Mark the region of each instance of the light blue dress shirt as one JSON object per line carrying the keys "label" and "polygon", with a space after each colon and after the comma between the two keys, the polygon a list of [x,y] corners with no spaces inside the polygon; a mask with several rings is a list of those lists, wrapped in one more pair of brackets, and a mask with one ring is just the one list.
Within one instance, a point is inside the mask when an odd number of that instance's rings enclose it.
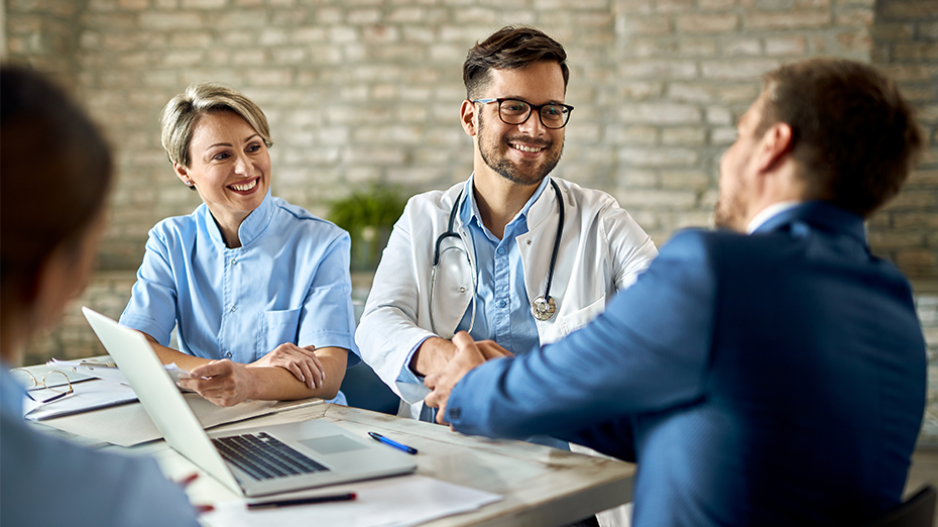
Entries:
{"label": "light blue dress shirt", "polygon": [[[477,303],[475,321],[469,332],[472,315],[471,303],[456,331],[468,331],[474,340],[491,340],[515,354],[523,354],[540,347],[540,341],[536,323],[530,309],[529,298],[524,282],[524,269],[516,238],[528,232],[527,213],[549,185],[549,178],[545,177],[538,188],[518,214],[506,226],[501,241],[484,226],[473,192],[473,177],[470,177],[459,212],[461,222],[467,226],[473,242],[479,277],[475,299]],[[399,378],[399,382],[423,383],[423,379],[410,369],[411,361],[420,344],[410,352]],[[533,436],[528,441],[569,450],[566,442],[545,436]],[[433,422],[437,410],[425,406],[421,413],[421,420]]]}
{"label": "light blue dress shirt", "polygon": [[[549,184],[549,178],[545,177],[533,195],[512,221],[507,224],[501,241],[484,226],[473,193],[473,176],[467,183],[459,213],[461,222],[467,226],[473,242],[478,271],[476,297],[476,317],[470,333],[474,340],[491,340],[515,354],[524,353],[540,345],[535,319],[531,313],[524,281],[524,269],[519,249],[515,238],[528,232],[526,217],[529,210]],[[423,384],[423,378],[410,369],[412,359],[423,340],[409,353],[398,382]],[[471,302],[456,331],[468,331],[471,323],[472,307]]]}
{"label": "light blue dress shirt", "polygon": [[[240,363],[252,363],[284,343],[293,343],[299,346],[336,347],[349,349],[348,367],[361,361],[354,340],[354,320],[349,269],[350,238],[344,230],[272,195],[268,192],[260,206],[242,221],[238,232],[242,247],[228,248],[214,219],[206,205],[202,204],[190,215],[169,218],[160,222],[150,231],[145,253],[130,300],[119,322],[149,335],[167,347],[175,325],[181,350],[191,355],[216,360],[227,358]],[[332,402],[346,404],[341,392]]]}
{"label": "light blue dress shirt", "polygon": [[169,526],[194,527],[198,525],[195,513],[182,488],[166,479],[153,459],[146,457],[132,457],[90,450],[38,432],[25,423],[22,417],[23,389],[9,373],[6,365],[0,363],[0,493],[0,526],[42,526],[65,525],[77,527],[162,527]]}

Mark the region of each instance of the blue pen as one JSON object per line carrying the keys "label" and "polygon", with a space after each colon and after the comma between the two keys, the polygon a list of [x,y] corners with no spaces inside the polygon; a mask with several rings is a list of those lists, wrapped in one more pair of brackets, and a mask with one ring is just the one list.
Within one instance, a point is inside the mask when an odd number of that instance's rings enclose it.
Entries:
{"label": "blue pen", "polygon": [[384,436],[375,432],[368,432],[368,435],[372,438],[378,441],[389,445],[410,454],[414,455],[418,453],[417,449],[399,443],[387,438]]}

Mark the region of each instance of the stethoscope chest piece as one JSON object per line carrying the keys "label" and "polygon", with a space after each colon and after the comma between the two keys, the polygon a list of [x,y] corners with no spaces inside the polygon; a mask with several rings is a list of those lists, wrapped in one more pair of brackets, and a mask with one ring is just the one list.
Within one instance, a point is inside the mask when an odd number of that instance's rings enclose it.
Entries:
{"label": "stethoscope chest piece", "polygon": [[551,319],[555,316],[557,308],[556,303],[553,297],[544,298],[544,296],[538,296],[533,302],[531,306],[532,313],[535,318],[540,321],[546,321]]}

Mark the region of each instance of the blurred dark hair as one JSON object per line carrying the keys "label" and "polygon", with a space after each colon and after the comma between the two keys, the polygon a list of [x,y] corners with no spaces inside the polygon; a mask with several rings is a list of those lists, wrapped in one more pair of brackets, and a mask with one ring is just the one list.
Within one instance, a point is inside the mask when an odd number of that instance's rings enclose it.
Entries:
{"label": "blurred dark hair", "polygon": [[765,103],[762,109],[762,121],[757,131],[760,137],[772,125],[779,122],[787,123],[793,130],[793,156],[801,166],[809,198],[827,201],[866,218],[899,192],[923,147],[923,135],[915,121],[912,110],[892,81],[877,69],[869,65],[842,59],[818,58],[786,65],[765,75]]}
{"label": "blurred dark hair", "polygon": [[60,247],[70,248],[77,247],[87,229],[102,211],[112,179],[112,155],[102,135],[82,110],[67,97],[64,92],[38,73],[22,67],[2,66],[0,70],[0,289],[4,299],[24,303],[34,299],[37,273],[53,251]]}
{"label": "blurred dark hair", "polygon": [[566,63],[566,53],[562,45],[536,28],[506,26],[493,34],[481,43],[476,43],[469,51],[463,69],[463,78],[467,91],[467,99],[472,100],[481,96],[490,81],[489,69],[509,70],[522,68],[538,61],[555,61],[561,66],[565,90],[569,79],[569,69]]}

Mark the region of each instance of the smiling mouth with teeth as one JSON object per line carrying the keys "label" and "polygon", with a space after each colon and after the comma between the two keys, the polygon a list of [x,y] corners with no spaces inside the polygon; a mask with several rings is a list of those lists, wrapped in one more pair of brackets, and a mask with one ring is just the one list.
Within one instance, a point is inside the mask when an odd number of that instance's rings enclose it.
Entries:
{"label": "smiling mouth with teeth", "polygon": [[532,147],[523,145],[511,144],[512,148],[525,152],[530,153],[536,153],[545,149],[542,147]]}
{"label": "smiling mouth with teeth", "polygon": [[251,182],[240,185],[229,185],[229,189],[230,188],[237,191],[248,191],[253,189],[257,184],[260,178],[254,178]]}

